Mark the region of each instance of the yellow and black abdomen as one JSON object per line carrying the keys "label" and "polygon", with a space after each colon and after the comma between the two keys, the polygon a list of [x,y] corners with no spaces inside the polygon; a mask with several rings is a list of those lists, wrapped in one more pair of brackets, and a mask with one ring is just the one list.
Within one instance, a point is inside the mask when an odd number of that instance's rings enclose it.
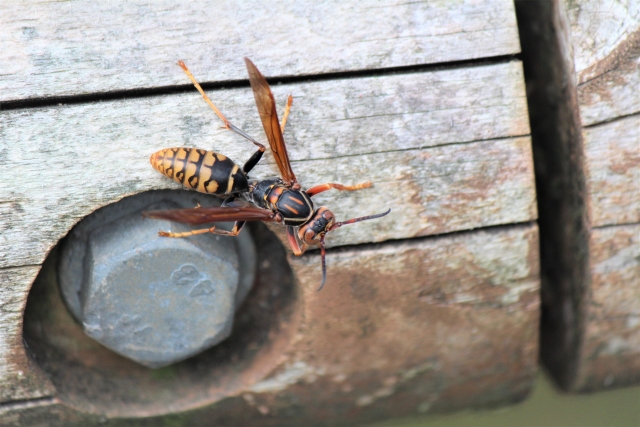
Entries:
{"label": "yellow and black abdomen", "polygon": [[203,193],[214,194],[229,194],[249,191],[247,176],[243,170],[230,159],[221,154],[196,148],[179,147],[163,149],[151,155],[150,162],[156,170],[186,187]]}

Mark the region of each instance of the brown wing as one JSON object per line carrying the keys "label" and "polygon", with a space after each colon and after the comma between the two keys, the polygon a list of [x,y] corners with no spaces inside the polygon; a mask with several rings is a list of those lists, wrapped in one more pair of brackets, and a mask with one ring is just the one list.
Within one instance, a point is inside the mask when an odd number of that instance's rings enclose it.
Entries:
{"label": "brown wing", "polygon": [[274,221],[275,214],[269,210],[256,207],[210,207],[206,208],[196,208],[167,210],[147,211],[142,213],[144,217],[169,220],[181,223],[192,224],[202,224],[215,222],[238,221]]}
{"label": "brown wing", "polygon": [[282,179],[288,184],[292,184],[298,182],[293,171],[292,171],[289,159],[277,114],[276,107],[273,95],[266,80],[251,61],[247,57],[245,60],[258,111],[274,157],[278,166]]}

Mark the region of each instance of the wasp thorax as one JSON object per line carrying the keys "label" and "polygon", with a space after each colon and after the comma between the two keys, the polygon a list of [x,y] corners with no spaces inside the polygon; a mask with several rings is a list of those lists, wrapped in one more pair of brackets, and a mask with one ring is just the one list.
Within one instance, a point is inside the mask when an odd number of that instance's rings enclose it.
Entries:
{"label": "wasp thorax", "polygon": [[299,228],[299,238],[305,243],[309,245],[318,245],[322,236],[334,225],[335,217],[333,213],[327,208],[323,206],[317,209],[311,220]]}

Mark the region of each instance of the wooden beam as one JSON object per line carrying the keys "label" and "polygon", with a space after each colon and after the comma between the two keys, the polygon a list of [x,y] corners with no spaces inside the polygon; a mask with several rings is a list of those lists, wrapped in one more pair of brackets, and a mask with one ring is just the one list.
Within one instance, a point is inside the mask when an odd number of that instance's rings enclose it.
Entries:
{"label": "wooden beam", "polygon": [[589,127],[583,130],[588,191],[589,195],[591,223],[593,227],[608,225],[640,223],[640,113],[596,126]]}
{"label": "wooden beam", "polygon": [[640,9],[636,3],[601,0],[534,2],[516,1],[523,43],[523,56],[530,106],[540,218],[542,286],[544,308],[541,323],[541,359],[561,387],[570,391],[593,391],[610,387],[637,384],[640,377],[640,356],[636,313],[627,308],[640,306],[637,235],[640,218],[640,114],[640,104],[636,89],[640,83]]}
{"label": "wooden beam", "polygon": [[[414,73],[362,79],[351,79],[274,87],[277,98],[284,100],[287,93],[300,94],[294,105],[286,133],[295,170],[305,187],[324,182],[353,183],[372,180],[374,187],[353,193],[328,192],[318,197],[318,203],[327,203],[341,219],[393,209],[387,218],[340,229],[329,240],[331,246],[403,238],[533,220],[536,216],[530,143],[528,137],[510,138],[528,132],[521,68],[517,61],[502,64],[430,73]],[[147,160],[152,152],[169,146],[195,146],[223,153],[242,164],[252,151],[252,145],[219,127],[220,123],[195,91],[189,94],[1,112],[6,131],[0,147],[6,153],[0,174],[0,225],[13,250],[0,252],[0,266],[40,264],[53,245],[79,220],[100,207],[141,191],[181,187],[152,169]],[[247,89],[214,91],[211,95],[232,122],[264,141],[251,92]],[[256,167],[255,176],[273,175],[267,166]]]}
{"label": "wooden beam", "polygon": [[576,388],[582,391],[596,391],[606,388],[629,386],[636,386],[640,380],[640,315],[638,311],[640,297],[640,224],[600,227],[592,230],[590,249],[592,279],[591,284],[591,295],[580,358],[581,367]]}
{"label": "wooden beam", "polygon": [[3,77],[0,83],[0,101],[79,95],[186,84],[184,76],[175,64],[178,59],[183,59],[203,82],[221,82],[247,79],[242,57],[250,57],[269,76],[297,76],[432,64],[514,54],[519,52],[519,42],[512,1],[508,0],[447,2],[410,2],[365,0],[357,3],[301,1],[296,4],[197,0],[178,6],[170,1],[120,1],[105,4],[29,2],[23,3],[6,3],[0,6],[0,61]]}
{"label": "wooden beam", "polygon": [[53,385],[43,372],[33,362],[28,359],[23,341],[22,329],[23,323],[23,314],[27,299],[28,293],[32,283],[40,269],[40,266],[25,266],[21,267],[0,269],[0,402],[19,400],[49,396],[55,393]]}
{"label": "wooden beam", "polygon": [[[267,412],[272,426],[298,426],[302,419],[348,424],[372,422],[413,413],[427,413],[488,406],[524,399],[537,373],[539,303],[538,227],[532,223],[358,247],[338,249],[328,252],[329,277],[325,290],[317,292],[320,259],[317,253],[292,259],[296,314],[284,317],[281,330],[272,331],[263,350],[259,345],[249,352],[263,355],[247,369],[222,369],[222,376],[214,365],[225,357],[206,356],[158,371],[141,367],[92,342],[70,316],[59,299],[48,309],[40,310],[37,328],[38,345],[56,353],[46,361],[59,394],[56,400],[43,400],[27,406],[11,404],[0,407],[0,422],[19,419],[22,425],[34,425],[46,418],[48,426],[80,426],[94,423],[97,414],[124,426],[137,424],[142,415],[151,422],[178,416],[185,425],[219,424],[252,425],[263,423]],[[270,295],[279,288],[277,284],[262,291]],[[57,291],[39,286],[40,295]],[[96,361],[107,361],[96,370]],[[55,279],[49,279],[47,286],[55,285]]]}

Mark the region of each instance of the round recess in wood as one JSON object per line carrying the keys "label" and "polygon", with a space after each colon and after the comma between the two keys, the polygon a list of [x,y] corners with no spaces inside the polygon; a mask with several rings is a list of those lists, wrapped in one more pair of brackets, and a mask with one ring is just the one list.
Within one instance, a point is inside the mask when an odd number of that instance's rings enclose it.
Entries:
{"label": "round recess in wood", "polygon": [[58,398],[64,404],[81,412],[105,415],[109,418],[118,417],[144,417],[179,412],[208,405],[236,395],[261,380],[276,367],[279,360],[288,347],[300,318],[298,291],[282,245],[275,235],[262,224],[248,224],[242,233],[251,233],[255,242],[257,261],[255,279],[251,290],[235,315],[232,333],[227,339],[211,348],[180,362],[157,369],[151,369],[119,355],[86,335],[82,327],[69,311],[60,292],[57,269],[60,256],[60,243],[51,251],[31,289],[25,310],[24,327],[24,338],[31,357],[48,375],[56,388]]}

